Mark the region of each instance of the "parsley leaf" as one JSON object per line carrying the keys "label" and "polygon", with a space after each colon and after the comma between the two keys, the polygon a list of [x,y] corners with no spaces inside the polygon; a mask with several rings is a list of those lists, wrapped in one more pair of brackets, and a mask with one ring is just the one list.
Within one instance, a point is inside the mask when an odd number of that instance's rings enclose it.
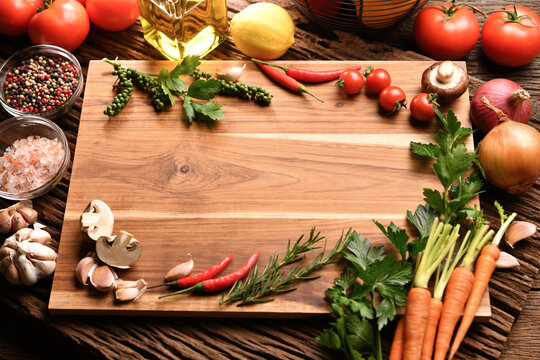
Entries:
{"label": "parsley leaf", "polygon": [[198,103],[193,101],[191,97],[187,96],[184,96],[183,108],[184,108],[187,117],[190,124],[199,117],[206,118],[212,120],[225,120],[225,113],[221,108],[223,105],[215,101],[210,102],[206,103]]}
{"label": "parsley leaf", "polygon": [[177,64],[175,68],[171,72],[171,77],[176,77],[184,75],[192,76],[197,67],[201,64],[200,57],[196,55],[187,55],[181,63]]}
{"label": "parsley leaf", "polygon": [[423,189],[424,201],[428,204],[434,209],[440,213],[443,214],[445,213],[445,208],[446,204],[445,200],[442,195],[438,190],[434,190],[426,188]]}
{"label": "parsley leaf", "polygon": [[420,238],[428,238],[434,219],[440,214],[428,204],[424,205],[418,205],[417,209],[416,209],[414,215],[411,211],[407,211],[407,219],[413,224],[420,234]]}
{"label": "parsley leaf", "polygon": [[355,232],[351,234],[352,238],[347,248],[350,251],[343,254],[344,258],[351,262],[357,269],[367,269],[373,262],[383,259],[384,247],[371,247],[368,238],[364,239],[359,235]]}
{"label": "parsley leaf", "polygon": [[436,159],[439,153],[439,147],[436,145],[430,143],[428,144],[424,144],[417,142],[411,142],[410,144],[412,152],[420,156],[427,157],[434,159]]}
{"label": "parsley leaf", "polygon": [[398,228],[392,221],[386,230],[383,225],[378,222],[374,220],[374,222],[377,226],[383,233],[391,242],[397,250],[403,260],[407,258],[407,244],[409,237],[404,229]]}
{"label": "parsley leaf", "polygon": [[219,80],[213,78],[208,80],[201,79],[197,80],[190,84],[187,94],[190,97],[195,98],[201,100],[209,100],[214,98],[216,94],[221,90],[221,84]]}

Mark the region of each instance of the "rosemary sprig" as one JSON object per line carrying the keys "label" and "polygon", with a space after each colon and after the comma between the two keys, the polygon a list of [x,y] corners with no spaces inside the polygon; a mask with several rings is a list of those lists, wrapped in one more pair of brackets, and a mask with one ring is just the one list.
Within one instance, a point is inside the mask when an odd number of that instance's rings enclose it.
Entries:
{"label": "rosemary sprig", "polygon": [[[311,280],[320,277],[320,275],[309,275],[313,272],[329,264],[337,262],[336,255],[344,250],[351,239],[351,229],[344,235],[343,233],[333,249],[326,255],[326,240],[323,247],[314,245],[325,239],[319,232],[315,233],[315,228],[312,228],[308,239],[303,241],[304,235],[300,236],[291,248],[291,241],[289,240],[286,252],[280,261],[278,251],[270,259],[263,271],[259,274],[257,266],[253,267],[247,277],[243,280],[238,280],[227,294],[222,296],[221,303],[230,303],[240,301],[239,306],[243,305],[273,301],[275,299],[267,295],[289,292],[297,289],[291,286],[291,283],[298,280]],[[310,264],[304,264],[305,253],[323,248]],[[291,267],[288,272],[281,269],[285,266],[295,263],[301,261],[301,264]]]}

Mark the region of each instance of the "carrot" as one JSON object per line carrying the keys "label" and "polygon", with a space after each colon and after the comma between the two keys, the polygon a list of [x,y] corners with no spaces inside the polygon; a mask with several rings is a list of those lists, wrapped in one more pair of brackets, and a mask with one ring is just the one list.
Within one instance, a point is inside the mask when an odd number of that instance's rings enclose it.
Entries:
{"label": "carrot", "polygon": [[420,359],[425,327],[426,327],[429,309],[429,304],[431,297],[431,293],[427,288],[415,287],[410,290],[407,299],[405,315],[404,351],[403,358],[405,360]]}
{"label": "carrot", "polygon": [[459,267],[455,268],[452,272],[444,296],[444,300],[435,345],[434,360],[444,360],[449,349],[453,333],[473,286],[474,274],[473,276],[472,267],[481,247],[493,236],[493,231],[488,232],[490,226],[486,225],[482,225],[476,232],[468,247],[467,251]]}
{"label": "carrot", "polygon": [[435,338],[440,317],[443,304],[441,300],[435,297],[430,299],[429,310],[422,348],[421,357],[422,360],[431,360]]}
{"label": "carrot", "polygon": [[404,360],[420,360],[421,356],[424,334],[426,328],[431,297],[431,292],[427,289],[429,281],[432,275],[453,247],[459,235],[459,224],[452,228],[452,225],[439,223],[437,218],[435,219],[432,226],[424,252],[420,254],[417,260],[417,265],[413,282],[413,287],[409,292],[407,299],[405,315],[404,346]]}
{"label": "carrot", "polygon": [[507,217],[506,216],[500,205],[496,202],[495,206],[498,208],[501,219],[501,226],[491,244],[483,246],[479,257],[476,263],[473,286],[464,311],[461,323],[458,329],[450,351],[449,360],[453,358],[473,321],[482,297],[486,289],[495,268],[495,263],[501,254],[498,248],[499,243],[506,230],[517,214],[515,213]]}
{"label": "carrot", "polygon": [[404,344],[404,339],[405,319],[403,316],[398,322],[394,335],[394,337],[390,351],[389,360],[403,360]]}

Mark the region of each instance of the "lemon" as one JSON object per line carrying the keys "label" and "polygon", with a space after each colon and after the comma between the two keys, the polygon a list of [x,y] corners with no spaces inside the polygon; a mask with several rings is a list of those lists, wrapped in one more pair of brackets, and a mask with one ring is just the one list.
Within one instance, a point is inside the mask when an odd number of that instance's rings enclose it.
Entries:
{"label": "lemon", "polygon": [[247,56],[267,60],[271,60],[281,57],[294,43],[294,38],[295,26],[289,14],[281,7],[271,3],[259,2],[250,5],[235,15],[231,22],[231,35],[238,49]]}

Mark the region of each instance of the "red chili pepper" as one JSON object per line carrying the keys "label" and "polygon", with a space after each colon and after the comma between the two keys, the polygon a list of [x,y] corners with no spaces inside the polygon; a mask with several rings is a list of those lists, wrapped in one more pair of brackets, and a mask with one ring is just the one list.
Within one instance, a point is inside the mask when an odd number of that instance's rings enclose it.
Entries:
{"label": "red chili pepper", "polygon": [[343,72],[348,69],[353,69],[360,70],[361,66],[352,67],[335,70],[325,71],[317,71],[300,69],[281,65],[259,60],[252,58],[252,61],[282,69],[291,77],[299,81],[311,83],[317,83],[330,81],[338,79]]}
{"label": "red chili pepper", "polygon": [[258,258],[259,254],[259,250],[257,250],[239,269],[234,272],[224,276],[218,278],[212,279],[208,279],[200,282],[191,287],[158,297],[161,298],[176,295],[188,292],[196,291],[213,292],[222,290],[232,286],[237,280],[244,278],[255,264]]}
{"label": "red chili pepper", "polygon": [[182,278],[169,282],[163,284],[155,285],[148,288],[153,288],[166,285],[171,286],[177,286],[183,288],[190,287],[202,281],[212,278],[218,274],[230,263],[233,258],[233,254],[232,253],[225,257],[222,261],[208,269],[200,273]]}
{"label": "red chili pepper", "polygon": [[321,102],[325,102],[319,98],[312,93],[302,84],[293,78],[288,75],[284,73],[279,69],[275,67],[261,63],[255,62],[257,66],[273,80],[279,84],[295,92],[302,92],[306,93],[310,95]]}

